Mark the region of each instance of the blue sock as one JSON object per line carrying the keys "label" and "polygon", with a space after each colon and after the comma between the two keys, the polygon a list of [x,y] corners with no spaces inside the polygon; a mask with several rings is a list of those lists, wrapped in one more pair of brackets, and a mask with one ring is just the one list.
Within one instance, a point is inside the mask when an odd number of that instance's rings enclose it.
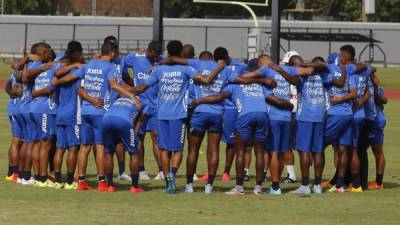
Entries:
{"label": "blue sock", "polygon": [[125,172],[125,161],[118,161],[118,163],[119,175],[120,175]]}
{"label": "blue sock", "polygon": [[111,173],[107,173],[106,176],[108,186],[115,186],[114,182],[113,181],[113,174]]}
{"label": "blue sock", "polygon": [[131,177],[132,182],[131,184],[134,188],[138,188],[139,184],[138,186],[139,179],[139,175],[138,173],[136,174],[132,174]]}

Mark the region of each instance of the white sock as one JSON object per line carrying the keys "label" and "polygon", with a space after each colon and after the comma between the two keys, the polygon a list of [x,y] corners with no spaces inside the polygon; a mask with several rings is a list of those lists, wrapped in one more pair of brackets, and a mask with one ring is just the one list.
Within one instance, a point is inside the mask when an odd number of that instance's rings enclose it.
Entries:
{"label": "white sock", "polygon": [[287,165],[285,166],[287,171],[289,175],[289,178],[293,180],[294,181],[296,181],[296,176],[295,172],[294,165]]}
{"label": "white sock", "polygon": [[246,168],[243,170],[245,171],[245,175],[249,175],[249,170],[250,169]]}

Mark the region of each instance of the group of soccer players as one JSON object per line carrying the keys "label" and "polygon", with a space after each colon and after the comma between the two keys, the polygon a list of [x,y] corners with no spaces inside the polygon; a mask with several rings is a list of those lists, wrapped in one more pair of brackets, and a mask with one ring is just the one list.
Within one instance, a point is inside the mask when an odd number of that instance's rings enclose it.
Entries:
{"label": "group of soccer players", "polygon": [[[360,192],[367,189],[383,189],[383,178],[385,163],[383,151],[384,128],[386,121],[383,111],[384,106],[387,102],[376,74],[376,69],[355,60],[355,49],[349,45],[342,46],[339,53],[332,53],[326,61],[321,57],[316,57],[306,64],[297,52],[287,52],[280,65],[274,64],[268,55],[262,55],[246,64],[231,58],[225,48],[219,47],[212,52],[202,51],[196,59],[193,46],[176,40],[168,42],[166,56],[162,55],[162,45],[155,41],[150,42],[147,48],[121,57],[118,50],[118,40],[112,36],[105,38],[100,51],[86,62],[81,44],[76,41],[69,42],[65,52],[59,55],[45,42],[35,43],[27,57],[15,61],[6,89],[10,97],[8,109],[13,138],[9,150],[9,170],[5,180],[25,185],[82,190],[91,190],[85,176],[89,153],[93,149],[98,179],[97,191],[116,192],[113,176],[115,153],[118,163],[119,179],[132,181],[130,192],[137,193],[143,192],[138,181],[150,179],[144,167],[144,142],[146,133],[150,133],[155,161],[159,169],[155,180],[165,180],[165,193],[176,193],[176,175],[183,158],[184,142],[188,140],[188,150],[186,163],[186,185],[183,192],[193,193],[200,147],[207,132],[207,173],[202,179],[206,182],[204,189],[206,194],[213,193],[213,186],[218,170],[221,139],[226,145],[226,161],[222,181],[229,181],[230,169],[235,159],[236,175],[236,186],[225,194],[245,194],[243,182],[248,179],[248,171],[252,148],[255,156],[256,183],[254,194],[262,193],[262,185],[269,170],[272,183],[266,194],[280,195],[281,174],[285,165],[290,175],[285,181],[295,183],[293,149],[299,152],[301,175],[301,186],[290,193],[297,194],[321,193],[325,191],[342,193],[347,187],[350,192]],[[321,182],[325,163],[325,150],[328,145],[333,145],[334,155],[335,176],[324,183]],[[368,165],[367,150],[371,145],[376,161],[376,180],[368,184]],[[61,173],[65,151],[67,151],[65,181]],[[125,171],[125,152],[129,155],[130,177]],[[314,169],[314,183],[310,183],[310,168]]]}

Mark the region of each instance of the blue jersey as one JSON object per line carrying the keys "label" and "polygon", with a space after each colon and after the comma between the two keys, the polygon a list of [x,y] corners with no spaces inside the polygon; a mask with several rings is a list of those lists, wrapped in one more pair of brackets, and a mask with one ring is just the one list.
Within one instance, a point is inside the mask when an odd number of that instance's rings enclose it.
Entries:
{"label": "blue jersey", "polygon": [[[365,104],[364,106],[366,119],[373,121],[385,121],[386,119],[384,112],[382,107],[378,106],[375,102],[375,99],[374,94],[375,89],[372,82],[370,78],[368,78],[368,86],[370,95],[368,100]],[[378,87],[379,95],[383,97],[384,96],[384,92],[382,88],[383,87]]]}
{"label": "blue jersey", "polygon": [[298,86],[298,90],[299,96],[297,114],[295,119],[299,121],[316,122],[324,122],[326,99],[325,100],[324,83],[324,79],[327,74],[323,73],[316,73],[312,75],[307,77],[300,77],[300,83]]}
{"label": "blue jersey", "polygon": [[[122,58],[120,57],[116,57],[110,62],[113,63],[115,66],[115,72],[114,79],[118,82],[116,83],[121,84],[123,83],[123,79],[121,70],[121,66]],[[113,90],[111,90],[110,95],[110,102],[111,104],[118,98],[119,94],[117,91]]]}
{"label": "blue jersey", "polygon": [[[226,83],[232,81],[231,79],[237,77],[231,76],[231,72],[228,68],[227,70],[221,72],[210,85],[205,85],[194,83],[192,87],[193,94],[192,98],[197,99],[208,96],[217,94],[221,92]],[[217,69],[217,62],[210,60],[189,60],[188,63],[191,66],[198,72],[200,72],[203,76],[207,76],[211,74],[213,70]],[[218,114],[222,115],[224,110],[223,103],[218,103],[216,104],[203,104],[198,106],[193,110],[196,112],[202,112]]]}
{"label": "blue jersey", "polygon": [[[369,78],[372,73],[373,72],[371,67],[368,67],[365,71],[353,74],[350,79],[353,79],[353,83],[356,85],[357,89],[357,95],[356,100],[360,100],[363,96],[367,88]],[[366,108],[362,107],[358,109],[353,109],[353,112],[354,118],[365,118],[365,109]]]}
{"label": "blue jersey", "polygon": [[[80,80],[79,80],[59,87],[59,103],[57,111],[56,120],[56,125],[74,125],[79,123],[77,118],[79,115],[78,110],[80,107],[80,103],[79,98],[77,94],[77,90],[79,86]],[[73,68],[69,74],[73,74],[77,72],[80,68]]]}
{"label": "blue jersey", "polygon": [[121,97],[116,100],[112,105],[109,110],[105,113],[104,118],[109,116],[118,117],[119,117],[125,120],[132,126],[133,126],[135,120],[138,114],[138,110],[137,110],[136,106],[130,98],[125,97]]}
{"label": "blue jersey", "polygon": [[[377,116],[376,120],[379,121],[386,121],[386,118],[384,112],[384,108],[382,107],[377,105],[376,108],[377,106]],[[378,94],[382,97],[384,97],[384,91],[382,87],[380,85],[378,88]]]}
{"label": "blue jersey", "polygon": [[[53,91],[50,95],[33,98],[30,104],[30,112],[33,113],[37,113],[56,114],[57,110],[57,92]],[[59,68],[61,64],[57,63],[56,63],[49,69],[45,71],[40,74],[35,78],[33,90],[37,91],[50,86],[51,85],[51,81],[53,78],[55,74],[55,70]]]}
{"label": "blue jersey", "polygon": [[[233,60],[232,60],[229,66],[225,67],[223,71],[221,73],[225,76],[229,77],[228,80],[232,81],[236,79],[239,75],[244,73],[245,72],[247,67],[246,64],[240,63],[239,61]],[[236,108],[235,104],[229,99],[226,99],[224,102],[224,109],[236,109]]]}
{"label": "blue jersey", "polygon": [[[9,116],[13,115],[18,114],[19,109],[18,108],[20,100],[20,97],[15,97],[15,98],[10,96],[8,102],[7,108],[7,112]],[[12,86],[14,86],[16,84],[15,71],[13,71],[9,76],[8,80],[11,82]]]}
{"label": "blue jersey", "polygon": [[80,69],[75,73],[79,78],[84,80],[83,85],[84,89],[90,96],[102,99],[104,100],[104,108],[97,108],[89,102],[83,99],[82,106],[82,115],[104,115],[105,111],[109,109],[110,105],[110,92],[109,79],[115,79],[115,65],[109,62],[101,60],[90,60],[85,66]]}
{"label": "blue jersey", "polygon": [[[20,109],[20,113],[29,113],[30,111],[30,103],[32,100],[32,91],[34,84],[34,82],[30,82],[26,83],[23,83],[22,88],[23,93],[21,98]],[[38,61],[32,61],[34,62],[29,62],[26,66],[26,68],[27,70],[40,68],[43,64],[42,62]]]}
{"label": "blue jersey", "polygon": [[[290,101],[291,95],[289,82],[278,72],[270,68],[263,67],[258,70],[261,74],[262,77],[268,77],[273,79],[277,82],[277,86],[274,88],[269,88],[267,89],[272,90],[273,94],[278,98]],[[267,104],[268,112],[269,116],[271,120],[287,121],[291,121],[291,110],[280,107],[275,106],[271,104]],[[293,67],[280,65],[280,67],[286,71],[289,75],[294,76],[298,74],[297,68]]]}
{"label": "blue jersey", "polygon": [[[145,82],[149,77],[150,72],[151,68],[155,66],[156,63],[162,60],[162,57],[159,57],[156,61],[152,61],[146,54],[132,53],[123,58],[121,65],[121,69],[123,77],[128,76],[128,68],[132,68],[133,72],[133,80],[135,86],[139,86],[145,83]],[[157,97],[158,93],[157,92],[158,88],[155,84],[155,86],[148,88],[146,91],[139,95],[141,99],[143,108],[143,112],[149,115],[153,115],[156,113],[157,103]]]}
{"label": "blue jersey", "polygon": [[154,70],[150,75],[149,78],[145,83],[150,86],[158,84],[157,113],[157,118],[161,120],[175,120],[185,118],[187,117],[187,103],[185,97],[189,84],[189,79],[193,79],[197,72],[190,66],[174,65],[161,65]]}
{"label": "blue jersey", "polygon": [[252,112],[263,112],[267,113],[266,101],[266,97],[270,95],[271,91],[268,90],[259,84],[253,84],[244,85],[234,84],[230,84],[225,87],[223,91],[231,94],[231,101],[235,103],[238,114],[238,118]]}
{"label": "blue jersey", "polygon": [[[354,65],[346,65],[346,79],[344,87],[340,88],[336,87],[332,84],[333,79],[340,79],[342,71],[339,66],[332,64],[327,65],[329,69],[329,73],[325,81],[327,86],[327,95],[329,99],[335,96],[340,97],[345,96],[349,93],[349,89],[356,88],[354,81],[354,79],[350,79],[351,77],[350,75],[356,72]],[[327,101],[328,105],[327,114],[330,115],[353,115],[352,108],[352,101],[348,101],[338,104],[334,105],[330,105],[330,100]]]}

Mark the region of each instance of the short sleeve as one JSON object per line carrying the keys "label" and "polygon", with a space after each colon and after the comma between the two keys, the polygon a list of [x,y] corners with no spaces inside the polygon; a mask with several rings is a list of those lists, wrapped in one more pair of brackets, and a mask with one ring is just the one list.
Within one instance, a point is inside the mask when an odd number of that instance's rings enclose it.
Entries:
{"label": "short sleeve", "polygon": [[346,67],[346,71],[347,75],[351,75],[357,72],[357,69],[355,64],[348,64],[344,67]]}
{"label": "short sleeve", "polygon": [[113,79],[117,79],[118,74],[116,73],[118,72],[116,68],[117,66],[113,64],[112,64],[109,69],[107,73],[107,79],[109,80]]}
{"label": "short sleeve", "polygon": [[122,59],[120,63],[120,68],[122,77],[124,78],[128,76],[129,76],[128,68],[133,66],[133,63],[135,59],[135,54],[133,53],[128,55],[123,58]]}
{"label": "short sleeve", "polygon": [[286,72],[292,76],[294,76],[298,74],[298,69],[295,67],[289,66],[285,66],[283,67],[282,67]]}
{"label": "short sleeve", "polygon": [[357,88],[357,81],[358,77],[356,76],[351,76],[349,82],[349,88]]}
{"label": "short sleeve", "polygon": [[160,67],[158,67],[153,70],[153,71],[149,76],[149,77],[145,82],[145,84],[149,85],[150,86],[151,86],[159,82],[159,77],[160,71]]}
{"label": "short sleeve", "polygon": [[197,73],[195,69],[194,68],[190,66],[186,66],[185,69],[185,73],[190,79],[194,79],[194,78]]}
{"label": "short sleeve", "polygon": [[223,74],[224,72],[227,77],[227,81],[230,82],[234,82],[236,79],[240,74],[238,70],[232,67],[225,67],[223,71],[222,72]]}
{"label": "short sleeve", "polygon": [[86,65],[82,67],[77,71],[76,71],[75,75],[80,79],[84,79],[86,71]]}
{"label": "short sleeve", "polygon": [[270,77],[271,76],[271,72],[269,68],[265,67],[262,67],[258,69],[258,71],[261,75],[261,77],[266,78],[266,77]]}

